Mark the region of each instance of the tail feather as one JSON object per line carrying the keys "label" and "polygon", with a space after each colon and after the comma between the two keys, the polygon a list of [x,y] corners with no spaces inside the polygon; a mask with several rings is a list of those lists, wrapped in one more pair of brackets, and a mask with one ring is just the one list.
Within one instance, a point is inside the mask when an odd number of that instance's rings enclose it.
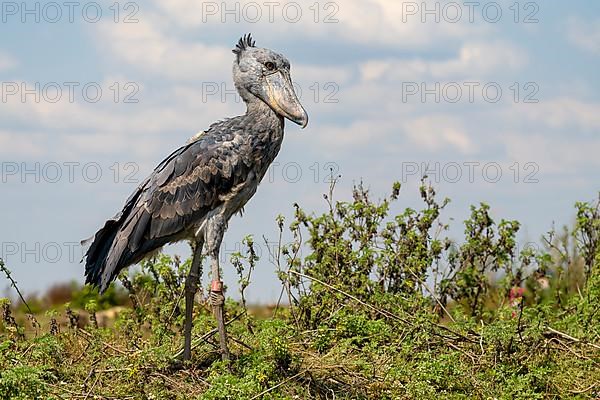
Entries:
{"label": "tail feather", "polygon": [[130,197],[126,202],[122,211],[105,223],[104,227],[99,230],[94,236],[92,242],[85,255],[85,269],[86,283],[98,287],[101,293],[105,291],[121,269],[130,264],[123,263],[122,256],[127,243],[115,247],[115,242],[123,239],[123,227],[131,224],[135,225],[137,221],[132,221],[131,214],[135,211],[137,202],[148,180],[146,180]]}
{"label": "tail feather", "polygon": [[85,270],[86,284],[90,284],[99,287],[100,291],[104,292],[108,286],[101,283],[107,279],[102,279],[105,271],[106,262],[109,255],[113,243],[121,226],[120,218],[107,220],[104,226],[95,235],[92,242],[85,255]]}
{"label": "tail feather", "polygon": [[135,204],[139,193],[130,199],[121,213],[106,222],[104,227],[100,229],[90,241],[92,242],[85,255],[85,269],[86,283],[98,287],[101,293],[105,291],[121,270],[143,259],[147,254],[160,248],[170,241],[171,235],[148,239],[147,235],[151,222],[151,216],[144,208]]}
{"label": "tail feather", "polygon": [[[138,261],[145,254],[140,252],[140,244],[144,244],[148,242],[142,233],[146,231],[149,218],[143,218],[149,215],[141,208],[134,208],[119,225],[116,235],[112,238],[111,243],[103,264],[102,273],[99,277],[99,286],[101,291],[104,291],[115,278],[122,269]],[[132,235],[136,231],[142,232],[140,234]]]}

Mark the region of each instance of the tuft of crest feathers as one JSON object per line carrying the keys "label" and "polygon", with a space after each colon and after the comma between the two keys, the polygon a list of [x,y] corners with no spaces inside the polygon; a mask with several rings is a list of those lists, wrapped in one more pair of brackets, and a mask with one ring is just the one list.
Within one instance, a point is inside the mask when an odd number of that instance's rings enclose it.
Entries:
{"label": "tuft of crest feathers", "polygon": [[236,48],[231,51],[238,56],[238,62],[241,55],[247,48],[251,47],[255,47],[255,42],[252,37],[250,33],[248,33],[248,34],[239,39],[238,43],[236,44]]}

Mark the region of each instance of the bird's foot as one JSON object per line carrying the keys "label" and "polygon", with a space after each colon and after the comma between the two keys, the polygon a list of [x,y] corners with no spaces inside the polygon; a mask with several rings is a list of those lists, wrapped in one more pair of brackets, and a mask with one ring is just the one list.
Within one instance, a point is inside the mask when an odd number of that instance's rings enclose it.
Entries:
{"label": "bird's foot", "polygon": [[213,307],[214,314],[217,321],[220,340],[222,360],[229,364],[230,358],[230,354],[228,349],[226,327],[224,317],[224,306],[225,298],[223,292],[223,282],[218,280],[213,280],[211,284],[210,302]]}
{"label": "bird's foot", "polygon": [[223,292],[223,282],[221,281],[212,281],[211,285],[210,298],[210,304],[214,307],[218,307],[223,305],[225,301],[225,298]]}

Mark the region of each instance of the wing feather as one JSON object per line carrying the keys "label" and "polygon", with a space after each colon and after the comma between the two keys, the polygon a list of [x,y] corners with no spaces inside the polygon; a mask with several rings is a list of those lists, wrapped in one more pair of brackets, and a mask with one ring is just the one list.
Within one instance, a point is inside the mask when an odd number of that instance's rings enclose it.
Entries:
{"label": "wing feather", "polygon": [[[234,187],[245,181],[251,173],[251,157],[248,144],[244,136],[244,130],[234,118],[214,125],[197,139],[176,150],[163,161],[129,198],[123,211],[113,218],[110,226],[103,228],[107,233],[99,235],[102,231],[96,234],[96,239],[110,235],[113,239],[108,250],[108,243],[93,243],[87,254],[86,272],[89,282],[98,284],[103,291],[116,276],[120,270],[138,261],[148,253],[172,241],[180,239],[181,234],[197,224],[211,210],[221,204]],[[108,234],[108,227],[114,233]],[[96,252],[97,256],[89,258]]]}

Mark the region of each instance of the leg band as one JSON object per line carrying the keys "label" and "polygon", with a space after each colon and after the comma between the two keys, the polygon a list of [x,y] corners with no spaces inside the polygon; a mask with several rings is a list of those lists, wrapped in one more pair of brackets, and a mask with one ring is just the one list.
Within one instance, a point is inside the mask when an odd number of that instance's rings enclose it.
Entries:
{"label": "leg band", "polygon": [[221,281],[217,281],[213,280],[211,283],[211,287],[210,300],[212,306],[220,306],[224,304],[225,299],[223,293],[223,282]]}

